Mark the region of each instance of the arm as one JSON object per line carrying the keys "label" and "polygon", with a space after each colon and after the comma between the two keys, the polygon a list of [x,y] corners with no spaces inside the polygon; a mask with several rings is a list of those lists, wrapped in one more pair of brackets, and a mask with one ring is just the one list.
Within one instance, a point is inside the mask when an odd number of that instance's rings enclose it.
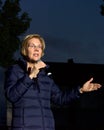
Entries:
{"label": "arm", "polygon": [[5,85],[4,83],[5,92],[6,96],[9,101],[14,102],[18,101],[23,96],[26,91],[28,91],[28,90],[31,86],[33,82],[33,80],[31,80],[27,74],[28,73],[21,72],[17,72],[22,70],[17,70],[16,72],[15,68],[11,67],[11,69],[10,67],[6,73],[5,78]]}
{"label": "arm", "polygon": [[53,86],[52,89],[53,87],[52,91],[53,95],[52,93],[52,99],[54,102],[55,103],[60,105],[67,104],[68,104],[74,100],[78,99],[79,98],[81,93],[93,91],[98,89],[101,88],[101,85],[97,83],[92,83],[93,79],[92,77],[91,79],[84,83],[82,87],[80,88],[78,87],[74,89],[64,92],[61,91],[58,87],[59,86],[56,86],[53,82]]}
{"label": "arm", "polygon": [[73,89],[66,90],[64,91],[59,88],[59,86],[57,86],[54,82],[53,80],[51,95],[53,96],[51,96],[52,102],[58,105],[68,105],[80,97],[79,87],[77,87]]}

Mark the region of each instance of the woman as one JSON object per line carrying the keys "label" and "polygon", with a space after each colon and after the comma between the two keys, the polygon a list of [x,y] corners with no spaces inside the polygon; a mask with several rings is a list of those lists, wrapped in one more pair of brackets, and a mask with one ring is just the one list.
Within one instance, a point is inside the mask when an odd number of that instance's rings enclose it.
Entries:
{"label": "woman", "polygon": [[50,103],[51,105],[51,101],[57,104],[61,105],[68,104],[73,100],[79,98],[81,93],[96,90],[101,87],[101,85],[96,83],[91,83],[93,79],[92,77],[89,81],[88,81],[80,88],[73,89],[72,91],[65,93],[61,92],[59,88],[54,82],[52,78],[50,78],[48,71],[48,65],[41,60],[42,56],[44,55],[45,43],[44,39],[39,35],[37,34],[30,34],[25,37],[22,43],[21,52],[23,58],[19,60],[17,64],[13,65],[9,68],[8,69],[6,73],[5,86],[5,91],[7,99],[13,104],[12,130],[54,130],[55,128],[53,115],[52,113]]}

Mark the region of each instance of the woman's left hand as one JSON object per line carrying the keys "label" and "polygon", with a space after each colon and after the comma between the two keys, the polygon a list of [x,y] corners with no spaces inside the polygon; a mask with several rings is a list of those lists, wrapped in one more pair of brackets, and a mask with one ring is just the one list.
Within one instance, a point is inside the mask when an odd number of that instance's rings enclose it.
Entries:
{"label": "woman's left hand", "polygon": [[81,89],[80,87],[80,91],[79,89],[80,93],[94,91],[95,90],[99,90],[97,89],[101,88],[101,84],[97,83],[92,83],[93,79],[92,77],[91,79],[84,83],[82,87]]}

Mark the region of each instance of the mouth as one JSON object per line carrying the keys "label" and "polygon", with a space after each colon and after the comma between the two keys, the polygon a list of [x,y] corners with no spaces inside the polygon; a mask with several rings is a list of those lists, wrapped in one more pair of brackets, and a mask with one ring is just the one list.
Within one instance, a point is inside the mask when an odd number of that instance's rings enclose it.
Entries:
{"label": "mouth", "polygon": [[39,54],[35,53],[32,55],[35,57],[39,57]]}

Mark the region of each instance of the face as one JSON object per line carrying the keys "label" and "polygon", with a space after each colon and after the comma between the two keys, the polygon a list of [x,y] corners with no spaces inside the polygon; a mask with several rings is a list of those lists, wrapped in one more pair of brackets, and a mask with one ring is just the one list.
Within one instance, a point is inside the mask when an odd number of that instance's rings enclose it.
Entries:
{"label": "face", "polygon": [[33,38],[29,40],[28,43],[27,51],[27,55],[29,59],[29,61],[36,62],[40,60],[42,56],[42,45],[39,39],[37,38]]}

